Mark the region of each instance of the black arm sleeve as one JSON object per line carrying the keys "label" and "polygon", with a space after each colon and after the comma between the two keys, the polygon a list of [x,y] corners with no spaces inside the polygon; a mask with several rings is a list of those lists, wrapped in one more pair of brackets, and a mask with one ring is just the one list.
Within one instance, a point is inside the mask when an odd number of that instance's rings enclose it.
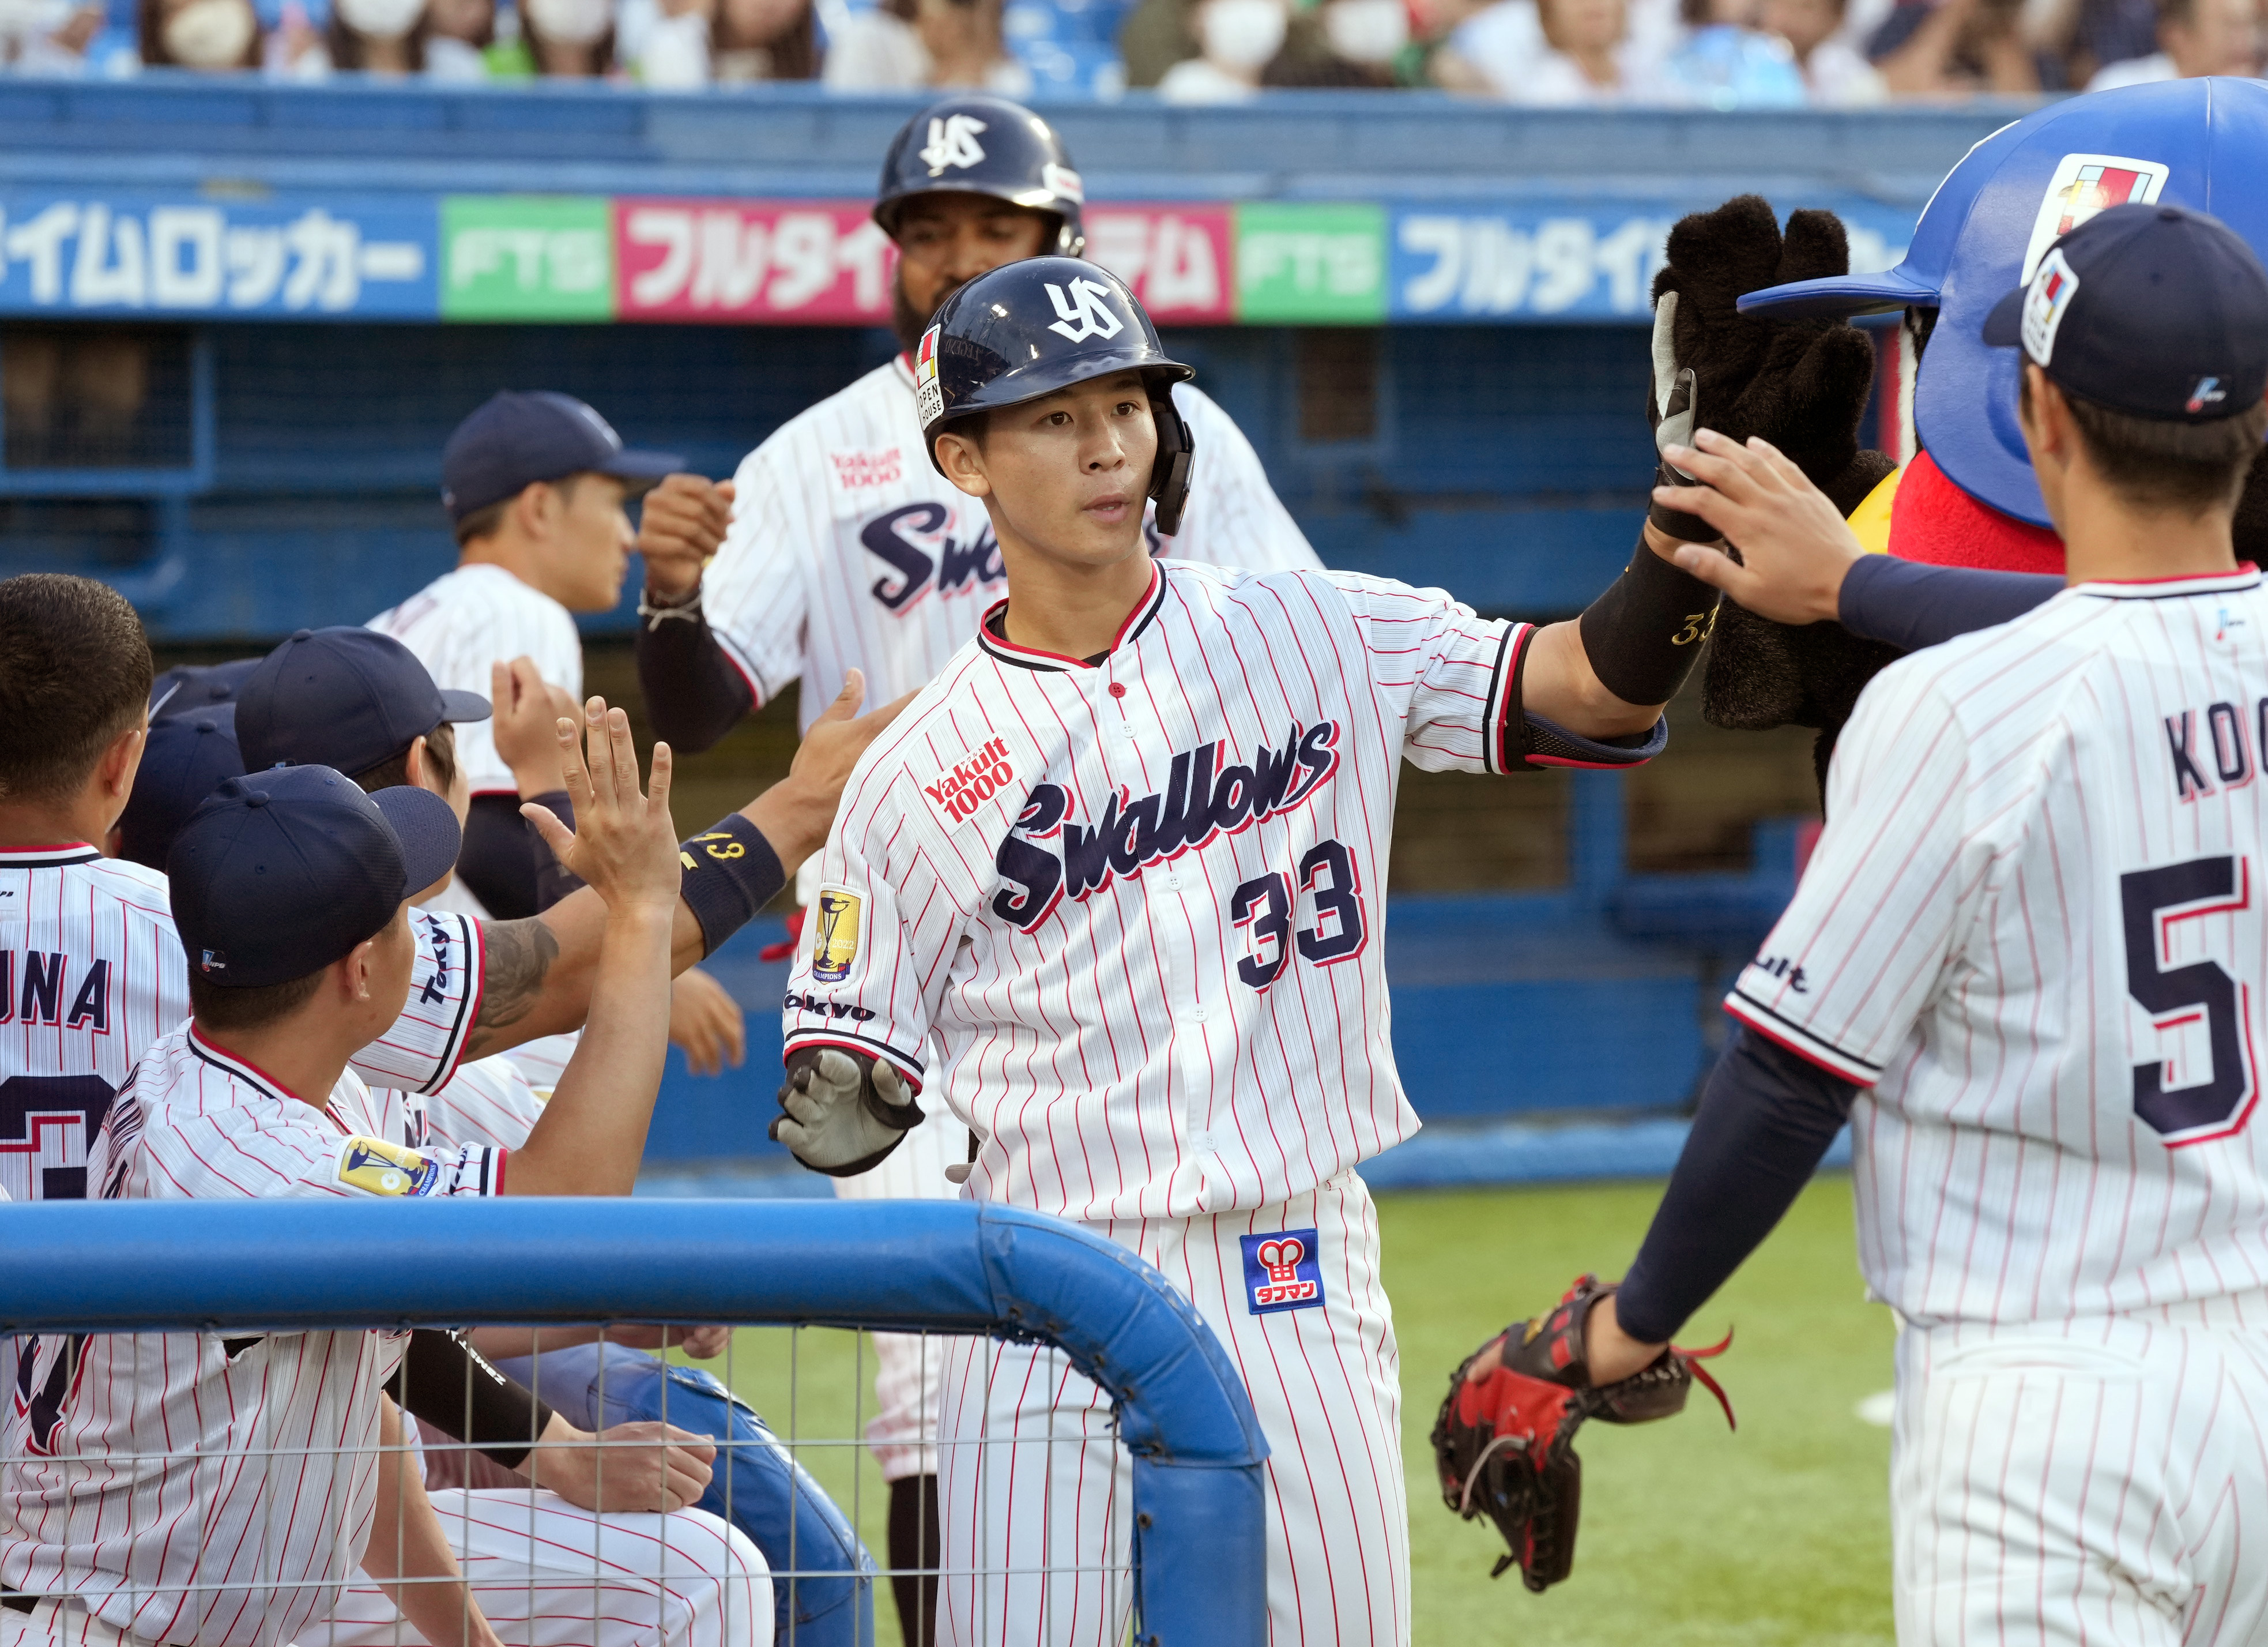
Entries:
{"label": "black arm sleeve", "polygon": [[636,637],[637,669],[652,735],[669,742],[678,753],[698,753],[711,747],[758,705],[747,680],[724,653],[703,615],[653,620],[641,624]]}
{"label": "black arm sleeve", "polygon": [[1904,560],[1888,554],[1867,554],[1850,567],[1838,595],[1838,617],[1844,627],[1864,638],[1916,650],[2009,620],[2035,608],[2066,587],[2065,580],[2051,574],[2020,573],[1935,565]]}
{"label": "black arm sleeve", "polygon": [[1667,1342],[1767,1237],[1811,1178],[1848,1115],[1857,1088],[1760,1037],[1740,1029],[1707,1084],[1690,1134],[1642,1246],[1616,1297],[1616,1320],[1623,1330],[1644,1343]]}
{"label": "black arm sleeve", "polygon": [[[472,798],[456,872],[491,915],[500,920],[518,920],[538,914],[583,883],[559,864],[550,848],[520,812],[518,796],[490,793]],[[572,829],[572,806],[563,790],[536,797]]]}
{"label": "black arm sleeve", "polygon": [[459,1440],[471,1444],[490,1459],[506,1469],[518,1468],[553,1417],[553,1409],[505,1376],[454,1333],[435,1329],[415,1329],[390,1392],[405,1411]]}

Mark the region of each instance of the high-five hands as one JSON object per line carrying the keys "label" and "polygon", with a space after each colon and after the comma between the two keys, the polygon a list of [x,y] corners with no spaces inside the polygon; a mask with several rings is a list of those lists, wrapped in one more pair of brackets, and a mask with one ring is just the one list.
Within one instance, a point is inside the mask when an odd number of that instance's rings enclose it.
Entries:
{"label": "high-five hands", "polygon": [[1834,503],[1780,450],[1756,436],[1743,445],[1705,428],[1696,432],[1692,447],[1671,444],[1662,448],[1663,459],[1700,484],[1689,486],[1656,486],[1652,494],[1655,506],[1697,515],[1737,548],[1742,560],[1734,561],[1719,544],[1689,544],[1677,549],[1673,558],[1680,568],[1727,594],[1743,608],[1779,623],[1800,625],[1836,619],[1844,576],[1864,551]]}
{"label": "high-five hands", "polygon": [[[613,913],[643,907],[674,912],[681,879],[678,838],[668,807],[673,761],[667,743],[652,745],[650,784],[642,791],[629,720],[624,712],[593,696],[585,706],[581,734],[573,720],[561,716],[556,722],[565,786],[578,825],[571,832],[548,808],[528,802],[520,809],[566,868],[596,890]],[[589,760],[582,746],[587,737]]]}

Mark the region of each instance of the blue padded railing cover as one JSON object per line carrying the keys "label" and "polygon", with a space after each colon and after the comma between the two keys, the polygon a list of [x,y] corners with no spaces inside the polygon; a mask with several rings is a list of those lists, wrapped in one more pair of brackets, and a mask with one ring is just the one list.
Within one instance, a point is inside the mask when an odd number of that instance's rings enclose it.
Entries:
{"label": "blue padded railing cover", "polygon": [[796,1202],[534,1199],[476,1202],[48,1203],[0,1207],[0,1331],[258,1330],[586,1323],[600,1320],[794,1325],[986,1334],[1051,1342],[1116,1400],[1132,1467],[1138,1642],[1160,1647],[1260,1647],[1266,1635],[1262,1464],[1268,1452],[1248,1396],[1225,1352],[1191,1305],[1139,1256],[1068,1222],[1033,1212],[954,1202]]}

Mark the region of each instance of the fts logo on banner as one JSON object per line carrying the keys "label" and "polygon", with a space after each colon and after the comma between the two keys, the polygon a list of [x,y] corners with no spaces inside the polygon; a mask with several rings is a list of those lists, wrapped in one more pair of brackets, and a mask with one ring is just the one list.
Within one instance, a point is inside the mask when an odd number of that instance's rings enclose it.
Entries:
{"label": "fts logo on banner", "polygon": [[1241,1237],[1245,1286],[1251,1311],[1256,1314],[1319,1306],[1324,1302],[1319,1260],[1317,1230],[1311,1229]]}
{"label": "fts logo on banner", "polygon": [[838,887],[822,887],[819,893],[812,923],[814,936],[811,974],[814,982],[837,984],[848,979],[862,951],[865,900],[859,895]]}

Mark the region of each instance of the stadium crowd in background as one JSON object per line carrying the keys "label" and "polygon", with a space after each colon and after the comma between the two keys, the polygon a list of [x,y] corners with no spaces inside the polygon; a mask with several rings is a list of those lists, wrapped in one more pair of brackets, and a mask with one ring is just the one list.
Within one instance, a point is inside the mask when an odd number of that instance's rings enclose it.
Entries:
{"label": "stadium crowd in background", "polygon": [[1536,107],[1846,107],[1896,100],[2052,93],[2213,74],[2252,76],[2261,68],[2260,0],[0,0],[0,67],[19,74],[122,76],[152,67],[313,81],[357,73],[460,84],[585,78],[680,90],[799,80],[848,92],[974,87],[1012,96],[1113,97],[1131,85],[1185,103],[1241,100],[1272,88],[1434,88]]}

